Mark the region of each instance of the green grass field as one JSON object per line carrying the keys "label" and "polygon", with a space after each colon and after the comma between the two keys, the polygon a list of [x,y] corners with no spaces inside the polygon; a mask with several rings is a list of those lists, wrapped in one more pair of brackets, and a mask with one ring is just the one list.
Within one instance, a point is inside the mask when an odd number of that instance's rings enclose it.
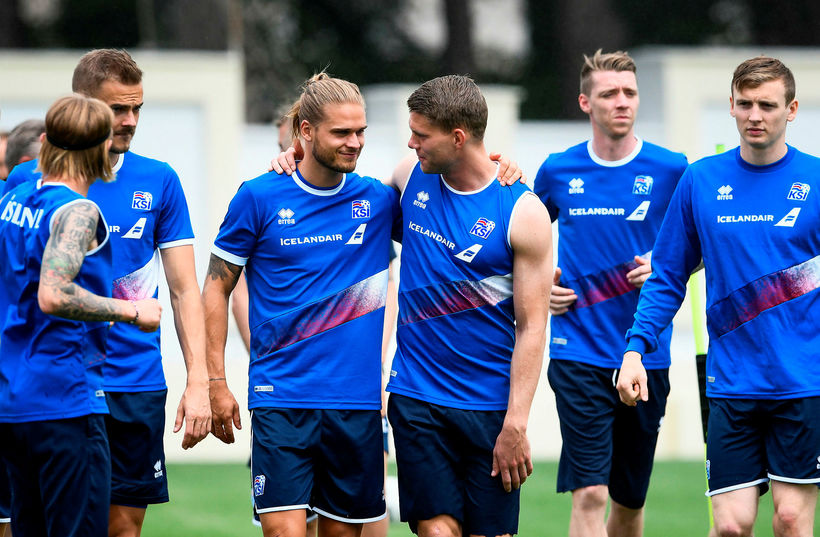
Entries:
{"label": "green grass field", "polygon": [[[241,464],[171,464],[168,469],[172,502],[149,508],[143,533],[144,537],[224,537],[261,536],[261,530],[251,525],[250,481],[247,467]],[[706,537],[708,531],[707,506],[703,493],[705,485],[702,462],[658,462],[655,466],[647,504],[646,528],[645,535],[649,537]],[[554,493],[557,462],[540,462],[535,465],[535,472],[523,487],[519,534],[523,537],[549,537],[566,535],[570,510],[570,495]],[[771,495],[767,494],[761,501],[759,518],[755,531],[756,537],[771,537]],[[407,537],[413,535],[405,524],[392,523],[388,537]]]}

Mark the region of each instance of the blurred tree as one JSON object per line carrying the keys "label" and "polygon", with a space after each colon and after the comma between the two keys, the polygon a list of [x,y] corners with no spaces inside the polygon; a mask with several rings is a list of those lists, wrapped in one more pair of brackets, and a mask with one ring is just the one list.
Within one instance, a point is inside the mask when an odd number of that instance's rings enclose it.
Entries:
{"label": "blurred tree", "polygon": [[442,73],[466,74],[475,72],[473,30],[473,15],[469,0],[442,0],[444,11],[447,31],[445,51],[443,56]]}

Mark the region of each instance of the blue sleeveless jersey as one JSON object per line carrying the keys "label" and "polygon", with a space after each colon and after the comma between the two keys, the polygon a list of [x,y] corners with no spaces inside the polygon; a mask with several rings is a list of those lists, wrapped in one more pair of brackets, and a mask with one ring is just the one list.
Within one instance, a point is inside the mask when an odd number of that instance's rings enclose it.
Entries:
{"label": "blue sleeveless jersey", "polygon": [[[595,156],[589,141],[572,147],[562,153],[550,155],[540,168],[534,183],[534,190],[549,211],[553,221],[557,220],[559,233],[557,265],[562,269],[561,286],[574,290],[578,296],[576,303],[564,314],[551,317],[550,342],[550,358],[576,361],[604,368],[620,368],[624,337],[632,323],[640,291],[627,281],[626,274],[638,266],[634,261],[634,255],[645,256],[651,252],[664,215],[675,188],[687,164],[685,156],[640,140],[633,153],[620,161],[604,161]],[[643,358],[647,369],[669,368],[670,362],[671,324],[661,333],[657,350]]]}
{"label": "blue sleeveless jersey", "polygon": [[452,408],[479,410],[503,410],[508,406],[510,366],[515,337],[512,292],[513,253],[510,244],[510,226],[515,206],[521,197],[531,193],[527,187],[518,183],[510,187],[502,187],[494,177],[482,189],[472,192],[460,192],[453,189],[438,175],[424,174],[416,164],[401,198],[403,228],[396,355],[393,362],[388,391]]}
{"label": "blue sleeveless jersey", "polygon": [[704,259],[707,301],[707,326],[710,339],[707,360],[707,395],[713,397],[779,399],[820,396],[820,160],[789,147],[786,156],[769,166],[753,166],[742,160],[738,149],[692,163],[682,178],[658,236],[653,259],[655,273],[644,285],[633,328],[629,332],[629,348],[640,351],[657,347],[657,336],[674,315],[683,300],[688,273]]}
{"label": "blue sleeveless jersey", "polygon": [[[108,412],[103,389],[102,369],[106,351],[107,322],[81,322],[44,314],[39,307],[37,298],[42,258],[55,216],[71,204],[88,202],[85,198],[62,184],[36,181],[27,183],[6,193],[0,200],[0,252],[3,262],[0,290],[0,322],[3,328],[0,337],[0,422],[23,422],[61,419]],[[98,246],[87,253],[80,270],[74,279],[76,284],[97,295],[111,296],[111,248],[105,221],[101,216],[97,231]]]}
{"label": "blue sleeveless jersey", "polygon": [[391,233],[398,211],[398,192],[374,179],[347,173],[337,187],[323,190],[312,186],[297,173],[291,177],[270,173],[243,183],[231,202],[213,249],[213,254],[235,265],[244,265],[249,291],[249,320],[251,335],[248,408],[378,409],[381,405],[381,346]]}
{"label": "blue sleeveless jersey", "polygon": [[[158,284],[161,272],[159,250],[163,248],[192,244],[194,238],[186,201],[178,176],[168,164],[127,152],[121,156],[115,168],[116,180],[109,183],[95,182],[90,189],[87,197],[99,205],[108,222],[114,258],[113,269],[113,297],[126,300],[139,300],[158,296]],[[135,392],[160,390],[166,387],[160,352],[160,330],[145,334],[135,325],[117,323],[111,329],[108,340],[108,355],[105,366],[106,389],[113,392]],[[17,165],[8,178],[7,190],[17,184],[39,178],[36,168],[37,160]]]}

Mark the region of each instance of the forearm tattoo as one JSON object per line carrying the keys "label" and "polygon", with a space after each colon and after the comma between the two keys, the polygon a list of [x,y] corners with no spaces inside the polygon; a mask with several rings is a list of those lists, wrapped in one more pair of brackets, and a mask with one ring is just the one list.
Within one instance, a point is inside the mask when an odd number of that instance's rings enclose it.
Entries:
{"label": "forearm tattoo", "polygon": [[227,262],[214,254],[211,254],[208,268],[207,277],[214,281],[219,280],[223,280],[230,285],[231,289],[235,285],[244,267]]}
{"label": "forearm tattoo", "polygon": [[118,320],[121,315],[114,300],[96,295],[79,286],[73,281],[79,272],[87,252],[95,241],[99,217],[99,213],[96,207],[89,203],[75,203],[60,213],[55,223],[43,254],[39,286],[42,290],[49,291],[59,299],[54,315],[75,320],[94,321]]}

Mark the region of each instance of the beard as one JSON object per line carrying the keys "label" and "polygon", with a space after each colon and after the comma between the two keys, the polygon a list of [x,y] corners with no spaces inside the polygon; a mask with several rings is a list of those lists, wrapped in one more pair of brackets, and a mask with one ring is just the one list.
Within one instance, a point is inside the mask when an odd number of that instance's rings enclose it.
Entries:
{"label": "beard", "polygon": [[351,161],[341,159],[334,149],[329,149],[321,146],[318,141],[313,144],[312,151],[312,156],[323,166],[337,173],[349,173],[355,170],[358,156],[361,150],[357,153],[357,158]]}

